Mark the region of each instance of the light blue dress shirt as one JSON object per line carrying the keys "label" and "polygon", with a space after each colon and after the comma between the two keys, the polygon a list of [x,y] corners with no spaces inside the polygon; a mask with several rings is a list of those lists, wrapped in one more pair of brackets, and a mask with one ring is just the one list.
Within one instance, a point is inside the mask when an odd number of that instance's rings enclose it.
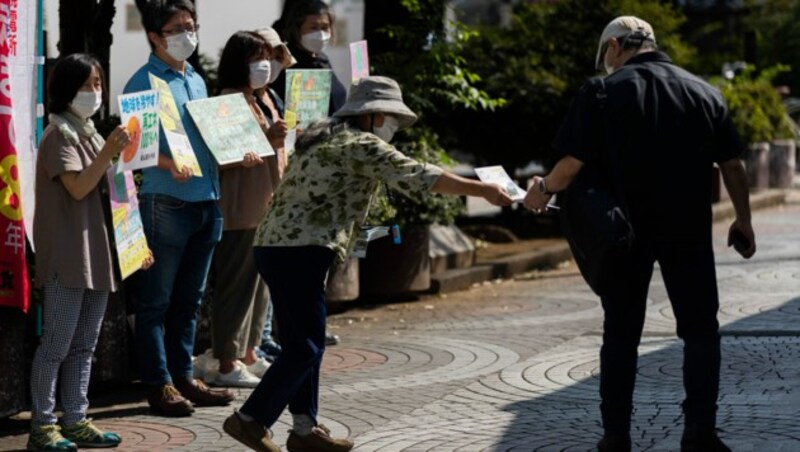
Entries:
{"label": "light blue dress shirt", "polygon": [[[155,167],[143,168],[143,182],[139,192],[143,194],[165,194],[189,202],[218,200],[220,191],[219,184],[218,165],[201,136],[185,105],[187,102],[208,97],[206,85],[202,78],[187,62],[184,75],[177,71],[152,53],[146,64],[134,73],[124,88],[124,93],[138,92],[151,89],[149,74],[151,73],[167,82],[174,98],[185,130],[203,173],[203,177],[191,177],[187,182],[176,182],[169,171]],[[160,133],[159,152],[171,158],[169,147],[162,129]]]}

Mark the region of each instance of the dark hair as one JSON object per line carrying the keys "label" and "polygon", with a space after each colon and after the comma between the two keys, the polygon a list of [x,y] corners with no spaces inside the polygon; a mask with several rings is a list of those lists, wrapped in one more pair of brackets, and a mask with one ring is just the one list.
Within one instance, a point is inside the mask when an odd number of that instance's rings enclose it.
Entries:
{"label": "dark hair", "polygon": [[271,47],[268,43],[260,34],[250,31],[238,31],[229,38],[224,48],[219,62],[218,73],[218,85],[220,90],[227,88],[240,88],[249,85],[249,63],[252,58],[259,55],[264,55],[269,56],[271,52]]}
{"label": "dark hair", "polygon": [[66,56],[58,60],[50,73],[47,88],[48,101],[47,106],[49,113],[60,114],[68,110],[70,104],[91,74],[92,67],[97,69],[105,90],[105,77],[103,69],[97,59],[90,55],[78,53]]}
{"label": "dark hair", "polygon": [[300,29],[308,16],[317,15],[328,15],[332,27],[335,21],[335,18],[329,6],[324,2],[320,0],[311,0],[295,4],[287,13],[285,19],[282,23],[282,30],[278,30],[280,34],[289,44],[293,48],[302,49],[301,40]]}
{"label": "dark hair", "polygon": [[[153,32],[160,35],[165,24],[177,13],[184,11],[190,14],[195,23],[197,22],[196,10],[193,3],[189,0],[135,0],[141,15],[142,20],[142,24],[146,32]],[[151,49],[155,48],[153,43],[148,39]]]}

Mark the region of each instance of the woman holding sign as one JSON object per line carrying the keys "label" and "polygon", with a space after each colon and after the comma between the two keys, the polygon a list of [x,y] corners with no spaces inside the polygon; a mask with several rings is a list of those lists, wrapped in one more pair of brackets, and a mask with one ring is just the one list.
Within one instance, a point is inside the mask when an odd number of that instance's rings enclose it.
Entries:
{"label": "woman holding sign", "polygon": [[[292,5],[286,13],[285,21],[280,31],[283,38],[287,40],[289,49],[298,62],[292,69],[333,69],[325,51],[333,36],[334,17],[326,3],[320,0],[312,0]],[[331,77],[331,91],[328,115],[332,115],[345,103],[347,92],[345,87],[333,71]],[[279,92],[285,102],[286,73],[284,71],[275,82]]]}
{"label": "woman holding sign", "polygon": [[[277,123],[284,118],[285,109],[282,99],[274,90],[272,86],[284,70],[294,65],[297,61],[292,55],[287,46],[281,39],[277,31],[270,27],[265,27],[255,31],[262,36],[272,48],[272,54],[270,76],[267,86],[255,91],[256,100],[270,125]],[[263,327],[260,346],[257,352],[271,362],[281,351],[280,345],[276,343],[273,337],[273,312],[272,303],[267,304],[267,315]],[[282,178],[287,159],[285,147],[286,138],[282,138],[279,142],[272,144],[278,155]],[[283,91],[283,85],[279,88]]]}
{"label": "woman holding sign", "polygon": [[243,406],[226,420],[223,427],[228,434],[249,447],[259,451],[280,451],[268,431],[288,405],[293,418],[293,426],[287,442],[287,450],[348,451],[354,446],[351,440],[333,438],[326,427],[317,423],[320,366],[325,346],[325,281],[327,272],[336,257],[343,261],[349,253],[376,189],[383,183],[411,198],[418,199],[426,192],[479,196],[496,205],[510,205],[513,201],[501,187],[459,177],[432,165],[417,162],[405,156],[389,143],[395,132],[411,125],[417,117],[403,102],[400,88],[393,79],[374,76],[365,78],[352,87],[348,100],[332,119],[314,124],[299,137],[294,157],[267,213],[256,231],[254,255],[259,272],[268,284],[273,301],[282,351]]}
{"label": "woman holding sign", "polygon": [[[267,290],[256,269],[252,253],[252,245],[256,227],[263,216],[279,182],[282,168],[279,162],[285,162],[282,143],[287,131],[285,122],[279,119],[270,123],[256,102],[254,91],[265,87],[270,78],[272,49],[264,38],[255,32],[241,31],[230,37],[223,50],[218,71],[221,94],[242,93],[261,128],[277,154],[263,159],[254,153],[247,154],[242,164],[220,169],[221,196],[220,205],[224,220],[223,234],[213,257],[214,285],[212,313],[212,342],[213,358],[219,361],[219,367],[212,383],[219,386],[238,387],[255,387],[269,366],[267,360],[256,356],[255,349],[261,344],[261,335],[267,311],[268,295]],[[208,358],[195,360],[205,361],[208,369]]]}
{"label": "woman holding sign", "polygon": [[[111,162],[130,142],[130,136],[122,125],[113,130],[106,142],[97,132],[90,117],[102,106],[103,71],[97,60],[85,54],[72,54],[60,60],[53,69],[48,86],[49,125],[45,130],[39,147],[37,160],[35,221],[33,225],[36,248],[36,286],[44,289],[42,338],[34,358],[31,371],[32,427],[27,450],[75,450],[79,447],[113,447],[120,443],[120,437],[114,433],[101,431],[85,416],[88,405],[87,395],[93,354],[100,331],[109,293],[118,289],[104,207],[108,200],[102,193],[106,174]],[[61,429],[54,414],[57,379],[61,370],[61,400],[64,410]],[[146,268],[154,263],[150,255],[142,265]]]}

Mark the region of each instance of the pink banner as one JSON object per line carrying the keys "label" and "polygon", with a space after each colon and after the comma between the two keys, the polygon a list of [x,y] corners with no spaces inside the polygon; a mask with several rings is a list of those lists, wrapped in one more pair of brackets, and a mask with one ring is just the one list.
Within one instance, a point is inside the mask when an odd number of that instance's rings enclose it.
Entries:
{"label": "pink banner", "polygon": [[27,273],[25,237],[21,196],[20,171],[17,162],[17,157],[14,128],[9,61],[12,45],[17,45],[8,37],[16,35],[16,18],[11,15],[13,4],[17,0],[0,0],[0,306],[9,306],[27,311],[29,286]]}
{"label": "pink banner", "polygon": [[363,40],[350,43],[351,71],[351,82],[355,83],[362,78],[370,76],[367,41]]}

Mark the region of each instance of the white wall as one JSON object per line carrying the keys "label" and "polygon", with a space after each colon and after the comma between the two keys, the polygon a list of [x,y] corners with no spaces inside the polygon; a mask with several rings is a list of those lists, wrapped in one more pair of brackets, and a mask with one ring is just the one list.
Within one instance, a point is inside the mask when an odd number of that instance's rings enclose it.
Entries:
{"label": "white wall", "polygon": [[[200,52],[216,60],[229,37],[238,30],[251,30],[271,25],[280,16],[283,1],[275,0],[196,0],[198,19],[200,25],[199,38]],[[132,74],[147,61],[150,50],[133,0],[114,0],[117,11],[112,28],[113,40],[110,65],[110,98],[115,100]],[[350,78],[349,43],[363,38],[363,22],[364,0],[333,0],[331,4],[336,16],[337,42],[327,52],[338,77],[348,86]],[[59,55],[56,47],[59,38],[58,21],[58,10],[59,0],[45,0],[45,28],[48,32],[48,54],[51,58]],[[112,100],[111,113],[118,113],[117,103]]]}
{"label": "white wall", "polygon": [[349,43],[362,40],[364,36],[364,0],[333,0],[331,3],[336,20],[335,24],[336,40],[333,44],[326,52],[330,59],[335,73],[349,91],[351,77],[350,66]]}

